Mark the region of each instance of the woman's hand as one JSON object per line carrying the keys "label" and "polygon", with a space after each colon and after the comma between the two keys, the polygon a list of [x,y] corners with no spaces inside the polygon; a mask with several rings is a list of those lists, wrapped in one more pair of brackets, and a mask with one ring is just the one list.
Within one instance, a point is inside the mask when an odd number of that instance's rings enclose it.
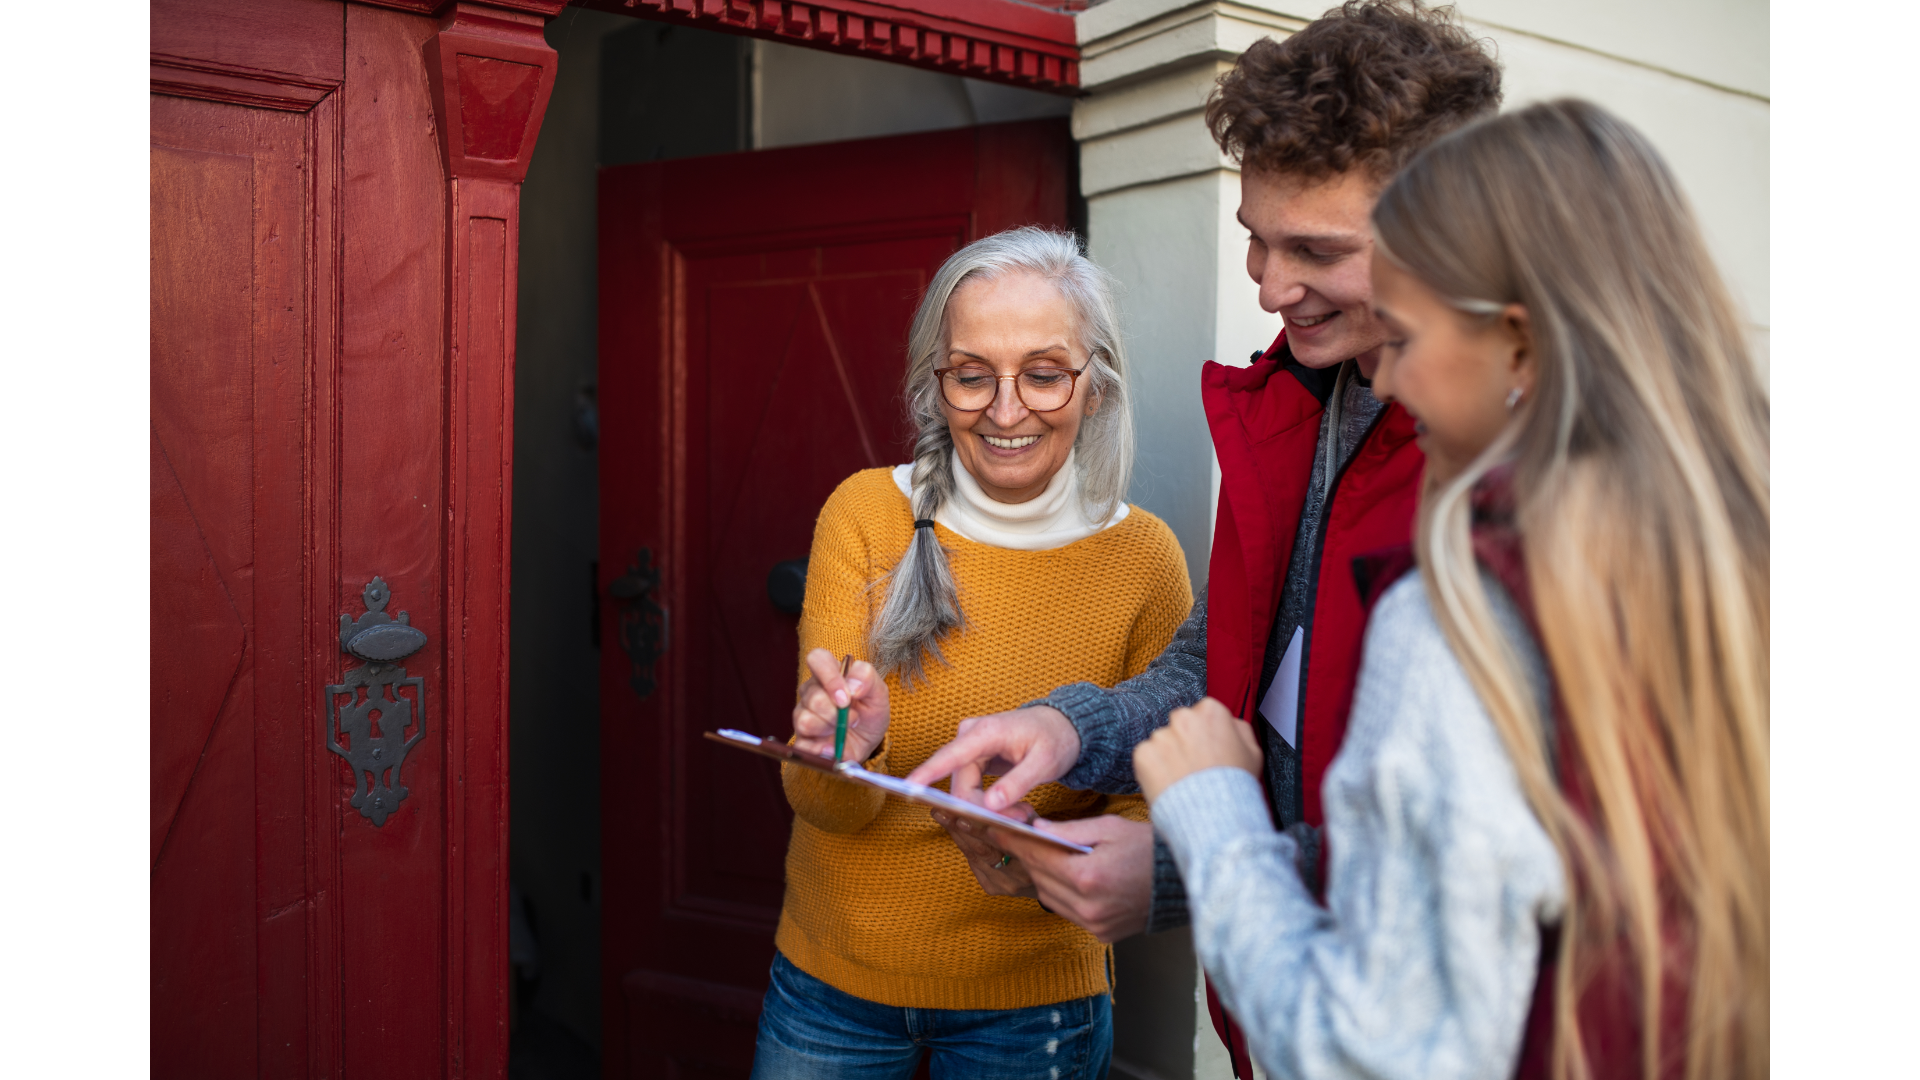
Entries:
{"label": "woman's hand", "polygon": [[1238,719],[1220,702],[1208,697],[1193,707],[1173,710],[1169,723],[1135,748],[1133,758],[1135,775],[1150,804],[1165,790],[1188,775],[1216,766],[1233,766],[1258,776],[1263,759],[1251,725]]}
{"label": "woman's hand", "polygon": [[[933,819],[944,828],[965,857],[983,891],[989,895],[1020,896],[1037,899],[1037,892],[1032,878],[1024,864],[988,842],[985,829],[964,818],[957,817],[936,809],[931,812]],[[1007,815],[1030,825],[1037,815],[1028,803],[1020,802],[1006,811]]]}
{"label": "woman's hand", "polygon": [[833,756],[837,709],[850,705],[844,760],[865,761],[883,740],[890,718],[888,686],[867,661],[854,660],[844,678],[840,670],[840,661],[825,649],[816,648],[805,657],[811,676],[801,686],[793,715],[795,748],[829,757]]}

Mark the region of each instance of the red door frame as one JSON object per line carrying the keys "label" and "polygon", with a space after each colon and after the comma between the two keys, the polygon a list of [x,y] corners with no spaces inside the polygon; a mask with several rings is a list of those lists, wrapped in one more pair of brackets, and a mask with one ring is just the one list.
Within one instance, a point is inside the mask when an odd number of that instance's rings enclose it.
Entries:
{"label": "red door frame", "polygon": [[[555,76],[555,56],[542,31],[566,0],[154,0],[153,93],[308,117],[306,248],[299,462],[284,479],[301,517],[297,647],[260,676],[317,711],[287,710],[289,760],[263,749],[255,784],[302,784],[300,823],[261,822],[299,851],[260,849],[261,866],[289,867],[292,901],[260,907],[255,928],[261,1006],[291,1009],[259,1017],[257,1030],[223,1036],[255,1044],[263,1070],[321,1077],[368,1072],[504,1077],[507,1046],[507,699],[513,400],[519,196]],[[583,4],[1067,93],[1079,81],[1072,16],[1002,0],[788,3],[778,0],[583,0]],[[359,613],[361,586],[380,572],[433,641],[416,659],[431,688],[427,709],[431,749],[407,762],[410,803],[378,830],[347,806],[352,774],[319,745],[318,693],[355,663],[341,653],[334,626],[341,612]],[[387,925],[380,898],[360,891],[399,859],[430,860],[436,888],[383,898],[412,921]],[[429,113],[441,158],[439,195],[420,190],[414,138]],[[395,541],[377,531],[411,495],[433,520]],[[388,415],[355,404],[404,394],[407,433],[367,431]],[[438,1037],[367,1018],[397,1006],[410,1015],[438,1016]],[[437,960],[421,970],[374,971],[377,956]],[[248,52],[249,35],[282,33],[270,55]],[[382,485],[400,476],[421,490],[394,494]],[[291,953],[265,947],[299,927]],[[405,208],[379,205],[385,184]]]}
{"label": "red door frame", "polygon": [[[220,791],[246,794],[253,836],[194,848],[166,868],[167,891],[155,893],[156,1074],[505,1077],[507,1061],[507,668],[512,409],[519,191],[556,72],[542,30],[564,0],[499,0],[495,3],[342,3],[337,0],[154,0],[151,87],[167,120],[165,152],[252,163],[252,185],[296,185],[273,206],[304,206],[302,221],[274,217],[254,236],[255,266],[250,286],[256,321],[294,322],[297,345],[252,356],[258,414],[251,438],[252,514],[202,522],[204,533],[251,529],[261,565],[239,571],[264,584],[241,610],[250,693],[263,705],[221,716],[253,754]],[[358,662],[342,653],[337,619],[362,611],[361,589],[378,573],[429,643],[404,663],[425,681],[422,746],[404,760],[405,801],[377,827],[350,805],[352,770],[325,749],[325,692]],[[252,868],[250,927],[223,923],[218,939],[198,936],[182,877],[227,861]],[[193,949],[229,949],[216,968],[248,968],[255,991],[238,1011],[212,1008]],[[297,160],[277,164],[289,151],[233,135],[269,115],[298,116]],[[155,664],[206,666],[156,631]],[[186,717],[170,698],[155,697],[156,733]],[[155,220],[169,237],[227,221]],[[190,354],[155,352],[155,365],[190,363]],[[183,112],[164,103],[181,97],[214,106]]]}

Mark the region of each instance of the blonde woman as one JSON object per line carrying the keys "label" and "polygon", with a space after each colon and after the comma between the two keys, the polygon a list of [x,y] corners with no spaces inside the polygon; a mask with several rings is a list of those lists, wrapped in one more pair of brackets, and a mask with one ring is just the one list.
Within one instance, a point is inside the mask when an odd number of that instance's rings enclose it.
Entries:
{"label": "blonde woman", "polygon": [[1373,610],[1349,734],[1325,781],[1330,873],[1324,908],[1300,885],[1290,839],[1273,831],[1252,774],[1259,760],[1248,729],[1211,701],[1181,713],[1134,752],[1136,773],[1187,883],[1200,958],[1270,1074],[1294,1077],[1754,1077],[1768,1074],[1768,411],[1727,292],[1670,172],[1640,134],[1592,104],[1562,100],[1487,121],[1434,144],[1385,191],[1376,208],[1375,302],[1392,335],[1373,385],[1419,418],[1429,471],[1416,538],[1419,572],[1388,586]]}
{"label": "blonde woman", "polygon": [[[959,250],[932,279],[909,334],[906,399],[918,436],[913,463],[854,474],[832,494],[817,522],[800,630],[804,679],[794,713],[795,745],[831,755],[837,707],[851,707],[845,757],[902,777],[953,736],[960,718],[1011,708],[1074,680],[1108,686],[1139,673],[1164,648],[1193,604],[1182,551],[1165,523],[1124,501],[1134,450],[1123,354],[1107,276],[1080,254],[1073,236],[1026,227],[988,237]],[[933,1077],[1102,1079],[1111,1057],[1110,948],[1026,895],[984,895],[962,853],[925,808],[792,767],[783,776],[795,814],[784,904],[752,1073],[757,1080],[805,1077],[907,1078],[928,1054]],[[1142,798],[1074,792],[1053,784],[1032,791],[1029,811],[1051,818],[1145,819]],[[842,656],[856,657],[843,679]]]}

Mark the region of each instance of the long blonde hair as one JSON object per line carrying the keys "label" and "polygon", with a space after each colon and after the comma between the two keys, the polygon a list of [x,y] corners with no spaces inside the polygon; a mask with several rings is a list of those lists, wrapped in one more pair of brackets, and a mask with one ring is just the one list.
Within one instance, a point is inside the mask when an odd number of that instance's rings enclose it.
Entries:
{"label": "long blonde hair", "polygon": [[[1485,121],[1434,144],[1385,191],[1373,215],[1380,250],[1471,317],[1518,302],[1530,315],[1538,382],[1498,440],[1460,475],[1425,491],[1415,544],[1439,620],[1503,737],[1531,804],[1559,848],[1571,883],[1556,975],[1553,1075],[1580,1079],[1591,1071],[1578,1020],[1579,995],[1610,955],[1626,959],[1640,1016],[1644,1075],[1657,1077],[1683,1053],[1686,1077],[1766,1076],[1769,1066],[1769,410],[1733,304],[1684,197],[1659,155],[1635,129],[1590,103],[1562,99]],[[1575,769],[1587,812],[1569,805],[1520,666],[1498,631],[1471,547],[1470,492],[1489,470],[1511,462],[1513,500],[1542,646],[1567,723],[1558,767]],[[1661,1046],[1663,1000],[1678,984],[1688,996],[1683,1046]]]}

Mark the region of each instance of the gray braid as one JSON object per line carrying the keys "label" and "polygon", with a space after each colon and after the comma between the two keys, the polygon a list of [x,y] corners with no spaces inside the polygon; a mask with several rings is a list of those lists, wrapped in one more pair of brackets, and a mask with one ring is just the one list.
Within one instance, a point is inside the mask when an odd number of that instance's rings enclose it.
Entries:
{"label": "gray braid", "polygon": [[[913,518],[929,523],[954,493],[954,449],[934,372],[947,352],[947,306],[953,292],[968,279],[992,279],[1011,271],[1033,271],[1054,284],[1075,308],[1088,365],[1089,392],[1100,397],[1098,413],[1083,422],[1076,444],[1084,507],[1091,520],[1104,521],[1115,512],[1129,484],[1135,444],[1123,353],[1110,277],[1083,256],[1073,235],[1027,226],[989,236],[963,247],[936,272],[914,317],[909,336],[905,395],[909,418],[917,432],[911,482]],[[870,660],[883,675],[900,671],[909,686],[926,679],[926,656],[945,664],[939,642],[967,625],[947,553],[930,526],[918,527],[902,559],[886,577],[887,596],[869,634]]]}
{"label": "gray braid", "polygon": [[[889,578],[888,596],[870,634],[871,661],[882,674],[900,671],[909,684],[925,680],[924,658],[929,653],[936,662],[945,663],[938,641],[949,633],[964,628],[965,621],[946,551],[931,527],[916,527],[908,548]],[[911,510],[917,520],[931,521],[954,489],[952,437],[944,423],[923,427],[916,441],[911,483],[914,498]]]}

